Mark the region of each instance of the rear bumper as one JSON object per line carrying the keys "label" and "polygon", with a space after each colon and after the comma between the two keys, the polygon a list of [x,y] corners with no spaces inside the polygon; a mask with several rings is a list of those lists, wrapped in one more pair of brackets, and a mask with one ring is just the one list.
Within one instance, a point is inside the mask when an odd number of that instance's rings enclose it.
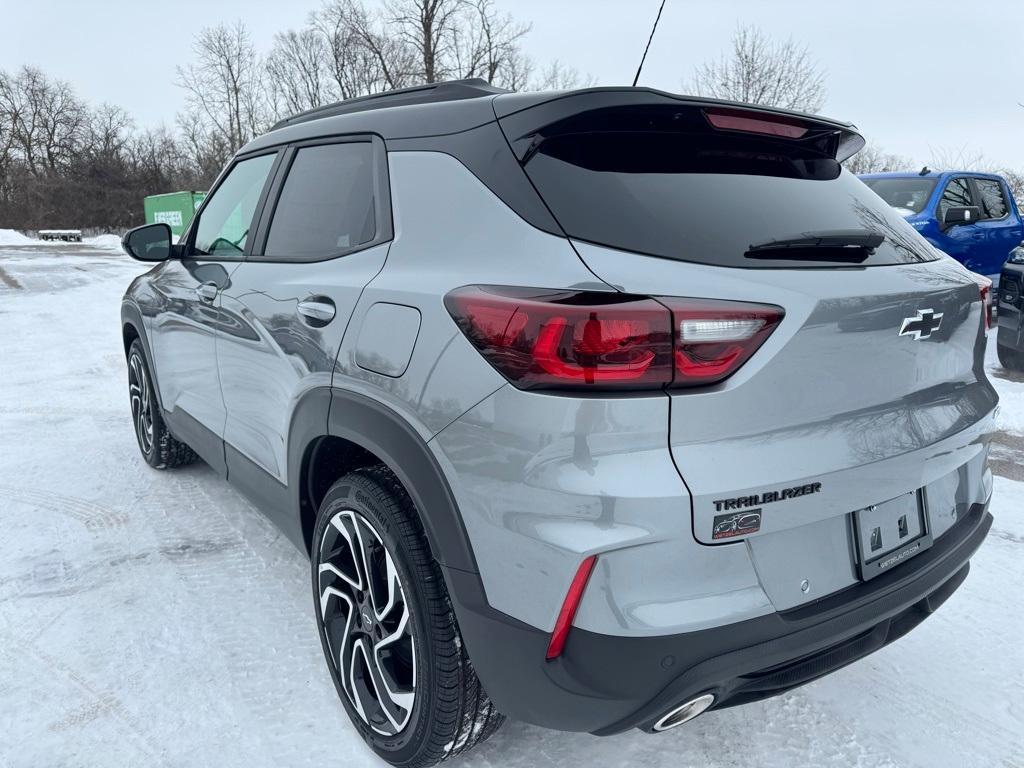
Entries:
{"label": "rear bumper", "polygon": [[836,670],[892,642],[920,623],[959,587],[969,571],[969,559],[982,543],[993,521],[986,504],[976,504],[932,548],[886,574],[800,608],[701,631],[654,637],[623,637],[593,633],[575,627],[570,634],[563,656],[552,662],[544,661],[549,635],[488,607],[477,575],[449,569],[446,573],[465,642],[482,683],[499,709],[511,717],[555,729],[609,735],[635,727],[648,730],[665,711],[707,691],[716,695],[715,709],[773,696]]}

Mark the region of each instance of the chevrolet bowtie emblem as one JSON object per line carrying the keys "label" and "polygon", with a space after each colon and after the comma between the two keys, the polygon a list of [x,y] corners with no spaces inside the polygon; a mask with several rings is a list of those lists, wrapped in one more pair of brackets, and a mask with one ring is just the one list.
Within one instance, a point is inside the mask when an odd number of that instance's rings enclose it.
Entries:
{"label": "chevrolet bowtie emblem", "polygon": [[916,340],[926,339],[939,329],[944,313],[936,313],[931,309],[918,310],[915,317],[904,318],[899,331],[900,336],[910,335]]}

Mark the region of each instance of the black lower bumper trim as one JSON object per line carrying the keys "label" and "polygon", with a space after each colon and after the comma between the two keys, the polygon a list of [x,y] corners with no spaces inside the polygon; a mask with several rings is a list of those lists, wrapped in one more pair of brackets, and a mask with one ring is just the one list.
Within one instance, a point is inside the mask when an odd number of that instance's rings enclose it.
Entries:
{"label": "black lower bumper trim", "polygon": [[478,575],[447,569],[446,574],[464,640],[481,681],[499,710],[514,718],[555,729],[609,735],[635,727],[649,729],[665,711],[707,691],[716,694],[714,709],[745,703],[781,693],[855,661],[902,636],[934,611],[966,578],[970,558],[983,541],[992,522],[985,505],[977,504],[927,551],[887,573],[804,607],[707,630],[671,636],[627,637],[597,634],[576,628],[571,631],[562,658],[545,662],[548,635],[487,606]]}

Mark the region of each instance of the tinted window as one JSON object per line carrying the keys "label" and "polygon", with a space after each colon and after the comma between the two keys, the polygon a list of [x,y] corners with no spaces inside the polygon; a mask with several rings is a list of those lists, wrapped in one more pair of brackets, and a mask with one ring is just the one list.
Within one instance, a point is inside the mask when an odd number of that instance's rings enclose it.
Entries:
{"label": "tinted window", "polygon": [[938,207],[938,220],[940,223],[944,221],[946,212],[950,207],[967,207],[975,205],[968,180],[964,178],[954,178],[947,185],[944,191]]}
{"label": "tinted window", "polygon": [[1000,219],[1008,214],[1008,207],[1001,184],[996,180],[979,178],[975,180],[982,206],[982,217],[990,219]]}
{"label": "tinted window", "polygon": [[938,256],[901,216],[832,158],[803,154],[801,146],[745,136],[626,131],[578,133],[544,139],[525,165],[527,173],[565,231],[573,237],[621,249],[692,262],[739,267],[807,267],[809,263],[778,259],[769,262],[746,257],[752,245],[831,231],[868,230],[886,235],[886,241],[861,263],[865,265],[930,261]]}
{"label": "tinted window", "polygon": [[372,241],[376,232],[373,155],[372,143],[364,142],[349,142],[301,148],[296,153],[277,202],[269,232],[264,259],[302,260],[328,258]]}
{"label": "tinted window", "polygon": [[907,178],[891,177],[888,178],[863,179],[864,183],[892,207],[915,213],[920,213],[926,205],[935,187],[936,180],[928,178]]}
{"label": "tinted window", "polygon": [[197,226],[193,249],[195,254],[229,259],[240,258],[245,247],[253,224],[253,216],[268,175],[275,159],[276,154],[269,154],[241,161],[236,164],[208,200],[202,212]]}

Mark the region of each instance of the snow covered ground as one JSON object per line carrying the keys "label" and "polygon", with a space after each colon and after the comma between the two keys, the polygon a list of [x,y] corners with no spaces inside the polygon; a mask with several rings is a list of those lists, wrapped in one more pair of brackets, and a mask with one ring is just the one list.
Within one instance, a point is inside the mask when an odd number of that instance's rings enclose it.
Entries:
{"label": "snow covered ground", "polygon": [[[131,429],[119,330],[119,301],[127,282],[144,268],[118,253],[111,237],[91,244],[0,245],[0,767],[9,768],[64,766],[382,766],[351,729],[327,675],[315,632],[306,563],[298,552],[244,500],[201,465],[174,472],[154,472],[140,460]],[[1024,482],[1024,378],[1009,379],[992,358],[989,366],[1003,398],[1000,435],[994,453],[996,522],[963,587],[932,617],[906,637],[862,662],[780,698],[704,716],[685,727],[655,737],[635,732],[608,739],[552,732],[514,722],[458,764],[466,766],[807,766],[1024,766]]]}

